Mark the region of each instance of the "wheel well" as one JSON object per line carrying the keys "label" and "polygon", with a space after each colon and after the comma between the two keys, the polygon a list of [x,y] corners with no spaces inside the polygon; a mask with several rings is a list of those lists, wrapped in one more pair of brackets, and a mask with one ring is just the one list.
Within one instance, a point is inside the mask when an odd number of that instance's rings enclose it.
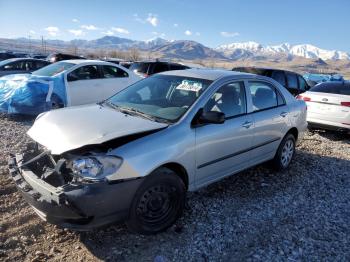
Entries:
{"label": "wheel well", "polygon": [[188,189],[189,181],[188,175],[186,169],[181,165],[177,163],[168,163],[164,165],[161,167],[165,167],[173,171],[181,178],[184,183],[186,187],[186,189]]}
{"label": "wheel well", "polygon": [[287,133],[288,134],[292,134],[294,137],[296,141],[298,138],[298,132],[297,128],[294,127],[290,129]]}

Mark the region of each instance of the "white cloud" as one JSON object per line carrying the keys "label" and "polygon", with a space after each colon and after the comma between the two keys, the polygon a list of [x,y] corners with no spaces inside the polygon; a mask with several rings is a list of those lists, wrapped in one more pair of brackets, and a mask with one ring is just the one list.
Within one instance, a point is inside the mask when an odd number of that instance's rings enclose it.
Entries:
{"label": "white cloud", "polygon": [[74,19],[73,17],[72,22],[77,23],[79,22],[79,20],[75,18]]}
{"label": "white cloud", "polygon": [[82,36],[86,33],[85,32],[81,30],[77,30],[71,29],[69,30],[68,31],[68,32],[76,36]]}
{"label": "white cloud", "polygon": [[201,35],[200,32],[196,32],[195,34],[196,36],[200,36]]}
{"label": "white cloud", "polygon": [[43,30],[47,31],[50,36],[57,36],[59,32],[60,31],[58,27],[50,26],[46,28]]}
{"label": "white cloud", "polygon": [[33,30],[30,30],[29,33],[31,34],[35,34],[37,33]]}
{"label": "white cloud", "polygon": [[82,25],[81,28],[88,30],[98,30],[98,28],[96,26],[92,25]]}
{"label": "white cloud", "polygon": [[227,37],[234,37],[239,36],[239,33],[237,32],[227,32],[223,31],[219,33],[222,35],[220,36]]}
{"label": "white cloud", "polygon": [[146,21],[151,24],[151,25],[155,27],[157,26],[159,21],[158,20],[157,15],[156,15],[149,13],[147,18]]}
{"label": "white cloud", "polygon": [[113,36],[115,33],[113,31],[109,30],[106,31],[101,33],[108,36]]}
{"label": "white cloud", "polygon": [[174,27],[178,27],[178,24],[176,23],[173,24]]}
{"label": "white cloud", "polygon": [[133,16],[135,20],[136,21],[140,23],[144,23],[142,24],[148,23],[155,27],[157,26],[159,22],[158,18],[156,14],[149,13],[147,17],[148,18],[143,19],[136,13],[134,14],[133,15]]}
{"label": "white cloud", "polygon": [[192,35],[192,32],[188,30],[187,30],[183,33],[186,33],[184,34],[188,36]]}
{"label": "white cloud", "polygon": [[128,34],[131,33],[127,30],[123,28],[116,27],[112,27],[111,30],[121,34]]}

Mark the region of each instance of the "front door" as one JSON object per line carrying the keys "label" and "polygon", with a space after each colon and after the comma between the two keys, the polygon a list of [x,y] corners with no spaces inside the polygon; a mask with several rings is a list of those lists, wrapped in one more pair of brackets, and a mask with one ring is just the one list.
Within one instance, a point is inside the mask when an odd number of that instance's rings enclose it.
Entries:
{"label": "front door", "polygon": [[232,82],[219,88],[207,103],[203,110],[206,111],[218,111],[225,114],[225,122],[222,124],[209,124],[197,127],[195,128],[196,138],[196,182],[198,187],[203,186],[225,176],[230,175],[249,166],[250,158],[250,149],[253,138],[253,128],[254,124],[251,116],[247,114],[247,107],[244,82]]}
{"label": "front door", "polygon": [[68,86],[67,90],[68,96],[68,101],[70,106],[80,105],[84,104],[95,103],[99,101],[101,94],[100,90],[102,86],[101,83],[101,76],[97,65],[87,65],[80,67],[71,72],[67,74],[67,80]]}

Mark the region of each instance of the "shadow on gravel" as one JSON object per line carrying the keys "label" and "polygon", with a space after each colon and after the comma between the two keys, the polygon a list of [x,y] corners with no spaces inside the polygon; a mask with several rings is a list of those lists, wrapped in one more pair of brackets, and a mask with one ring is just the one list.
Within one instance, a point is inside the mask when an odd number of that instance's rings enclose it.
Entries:
{"label": "shadow on gravel", "polygon": [[18,123],[22,122],[25,125],[32,125],[35,120],[36,116],[22,115],[9,115],[2,113],[0,113],[0,118],[3,118],[8,120],[9,121],[18,122]]}
{"label": "shadow on gravel", "polygon": [[341,141],[345,143],[350,144],[350,133],[341,132],[325,130],[309,130],[309,133],[312,134],[317,134],[322,137],[334,141]]}
{"label": "shadow on gravel", "polygon": [[[219,259],[224,260],[245,260],[260,252],[261,258],[272,255],[276,258],[306,259],[310,254],[319,253],[326,257],[331,258],[333,253],[345,248],[343,236],[350,233],[349,226],[341,221],[348,221],[349,212],[344,212],[343,208],[348,209],[349,198],[346,194],[350,185],[348,170],[350,166],[350,161],[332,157],[322,156],[298,150],[291,167],[287,171],[277,172],[271,171],[266,164],[260,165],[220,181],[198,191],[188,193],[188,199],[190,210],[185,210],[183,217],[178,220],[176,224],[165,232],[152,236],[144,236],[130,233],[124,225],[115,225],[99,231],[78,233],[81,241],[93,255],[102,260],[129,261],[153,261],[158,255],[171,261],[184,259],[202,261]],[[333,241],[321,241],[317,239],[333,239]],[[341,209],[337,210],[337,205],[343,205]],[[335,192],[340,195],[338,200],[335,196]],[[327,229],[331,223],[332,230]]]}

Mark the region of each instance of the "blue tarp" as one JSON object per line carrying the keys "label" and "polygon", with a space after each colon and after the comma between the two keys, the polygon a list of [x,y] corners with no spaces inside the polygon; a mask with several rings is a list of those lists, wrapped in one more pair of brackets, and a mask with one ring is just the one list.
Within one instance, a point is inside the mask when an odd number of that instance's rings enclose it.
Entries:
{"label": "blue tarp", "polygon": [[52,96],[59,98],[64,105],[66,105],[66,91],[64,79],[64,74],[59,74],[52,77],[48,77],[25,74],[19,74],[15,75],[9,75],[0,78],[0,112],[12,114],[16,114],[37,115],[43,112],[51,110],[51,100]]}

